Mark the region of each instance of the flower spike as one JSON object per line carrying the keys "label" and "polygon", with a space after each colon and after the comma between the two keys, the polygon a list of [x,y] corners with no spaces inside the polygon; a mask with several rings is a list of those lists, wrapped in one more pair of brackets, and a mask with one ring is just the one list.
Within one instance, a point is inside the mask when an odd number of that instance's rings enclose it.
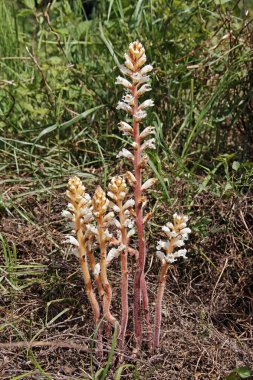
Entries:
{"label": "flower spike", "polygon": [[167,238],[165,242],[161,240],[158,242],[156,255],[161,262],[161,269],[159,279],[159,284],[157,296],[155,319],[155,324],[154,345],[157,349],[159,345],[160,334],[161,316],[161,309],[163,296],[165,287],[166,277],[167,272],[170,264],[175,262],[178,258],[182,258],[186,259],[187,249],[181,249],[177,250],[178,247],[184,246],[185,242],[188,238],[188,234],[191,232],[191,228],[186,227],[186,224],[189,218],[186,216],[175,213],[173,216],[173,223],[169,222],[164,226],[163,225],[162,229]]}
{"label": "flower spike", "polygon": [[[125,93],[121,102],[118,103],[117,109],[122,109],[132,115],[132,125],[120,123],[120,130],[125,134],[129,134],[133,139],[131,144],[133,148],[133,153],[123,149],[117,156],[122,157],[130,158],[134,166],[134,173],[129,172],[125,175],[130,185],[134,188],[135,202],[136,226],[138,237],[139,250],[138,259],[138,265],[135,276],[134,285],[134,316],[135,334],[138,347],[141,345],[142,334],[141,311],[141,293],[142,291],[143,306],[145,318],[148,330],[149,347],[151,350],[152,344],[152,333],[149,318],[148,301],[147,290],[144,275],[144,271],[146,251],[144,235],[143,197],[142,192],[154,183],[153,179],[148,181],[142,186],[141,172],[146,166],[148,157],[142,153],[147,148],[155,148],[153,139],[149,140],[141,146],[140,144],[143,139],[154,132],[152,129],[145,129],[141,134],[140,129],[140,125],[147,116],[146,108],[154,106],[153,100],[149,99],[139,105],[139,97],[146,92],[151,90],[149,73],[154,69],[151,65],[145,65],[147,59],[143,45],[138,41],[134,41],[129,46],[128,50],[125,54],[125,65],[120,67],[121,72],[128,77],[127,82],[117,78],[117,83],[122,84],[125,89]],[[127,83],[131,81],[131,86]],[[129,227],[131,223],[129,221],[128,228]]]}

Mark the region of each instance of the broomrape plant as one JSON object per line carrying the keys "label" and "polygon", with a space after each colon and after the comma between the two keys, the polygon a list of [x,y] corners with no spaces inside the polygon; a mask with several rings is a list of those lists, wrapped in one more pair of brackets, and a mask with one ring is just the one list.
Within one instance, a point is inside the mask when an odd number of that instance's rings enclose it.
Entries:
{"label": "broomrape plant", "polygon": [[[64,216],[71,220],[74,236],[68,236],[67,241],[74,246],[75,253],[79,258],[83,274],[87,295],[93,311],[95,324],[98,329],[98,351],[102,350],[102,329],[99,325],[101,317],[106,321],[107,326],[117,328],[119,345],[120,349],[124,348],[126,330],[128,323],[129,310],[128,299],[128,254],[134,255],[137,264],[134,279],[134,334],[136,341],[137,349],[141,349],[143,332],[143,316],[147,327],[149,349],[158,348],[159,344],[162,302],[168,269],[180,257],[186,258],[187,250],[183,247],[191,230],[187,227],[188,217],[183,215],[173,214],[173,223],[168,223],[162,227],[162,232],[167,238],[158,242],[156,254],[161,263],[156,304],[154,331],[153,335],[150,319],[148,293],[144,273],[146,257],[146,245],[144,228],[150,214],[144,215],[144,209],[147,203],[146,191],[155,184],[156,178],[150,178],[142,182],[143,173],[148,165],[147,149],[155,149],[154,127],[141,127],[147,114],[147,109],[154,106],[153,100],[148,99],[141,102],[140,98],[147,92],[151,91],[149,74],[154,68],[146,62],[145,50],[139,40],[129,44],[129,48],[125,56],[125,64],[120,66],[120,70],[125,77],[118,76],[115,83],[123,86],[125,90],[122,100],[118,102],[117,109],[125,111],[128,116],[128,120],[119,122],[119,129],[123,134],[128,136],[132,149],[123,148],[118,154],[117,158],[124,158],[130,161],[133,167],[133,171],[128,171],[122,176],[113,177],[108,186],[107,196],[101,187],[97,188],[92,199],[86,192],[79,178],[75,177],[69,180],[67,194],[68,202],[68,210],[63,212]],[[120,257],[121,264],[121,324],[111,312],[112,288],[108,280],[107,269],[111,262]],[[98,291],[98,300],[93,289],[91,278],[92,275]],[[133,197],[127,199],[128,189],[127,182],[133,190]],[[137,235],[137,248],[131,245],[131,237]],[[95,257],[99,250],[99,258]]]}

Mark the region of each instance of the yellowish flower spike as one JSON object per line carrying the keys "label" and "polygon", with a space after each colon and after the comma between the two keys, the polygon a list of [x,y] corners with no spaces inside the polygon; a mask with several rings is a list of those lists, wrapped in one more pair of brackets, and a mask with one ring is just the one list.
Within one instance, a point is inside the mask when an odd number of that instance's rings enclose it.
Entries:
{"label": "yellowish flower spike", "polygon": [[91,210],[91,199],[89,195],[85,192],[85,188],[81,181],[78,177],[74,177],[69,179],[68,185],[68,189],[66,193],[69,202],[67,211],[63,212],[63,215],[70,219],[73,224],[74,230],[76,237],[72,236],[69,236],[67,242],[73,245],[78,249],[78,253],[79,259],[83,274],[86,290],[87,295],[92,307],[94,315],[95,322],[97,327],[99,326],[100,312],[99,305],[92,287],[92,284],[88,266],[87,254],[87,250],[85,236],[86,229],[88,224],[93,220],[93,216]]}
{"label": "yellowish flower spike", "polygon": [[103,301],[103,311],[105,319],[115,327],[119,326],[117,319],[111,314],[110,310],[112,295],[112,290],[109,282],[107,276],[107,246],[108,242],[112,237],[107,229],[104,229],[108,223],[113,217],[112,213],[105,215],[108,209],[109,201],[106,197],[106,195],[102,188],[98,186],[93,197],[92,201],[93,209],[93,213],[96,219],[97,223],[97,227],[98,233],[97,237],[100,248],[100,276],[102,284],[104,290]]}
{"label": "yellowish flower spike", "polygon": [[121,320],[120,347],[123,348],[125,339],[126,327],[127,327],[129,310],[128,305],[128,248],[129,250],[128,243],[130,238],[135,232],[134,224],[130,216],[130,209],[135,206],[135,201],[132,199],[125,201],[126,196],[128,191],[126,182],[124,178],[120,176],[117,176],[112,178],[112,179],[108,186],[108,195],[112,200],[112,205],[113,209],[118,215],[117,226],[119,229],[118,233],[119,235],[118,243],[119,245],[118,249],[113,248],[112,250],[114,255],[121,254],[121,274],[122,272],[121,283],[122,287],[121,288],[122,310]]}

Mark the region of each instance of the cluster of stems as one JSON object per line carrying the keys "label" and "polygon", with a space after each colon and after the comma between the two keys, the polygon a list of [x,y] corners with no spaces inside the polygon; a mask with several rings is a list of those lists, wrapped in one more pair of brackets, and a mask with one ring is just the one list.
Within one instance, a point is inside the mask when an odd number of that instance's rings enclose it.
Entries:
{"label": "cluster of stems", "polygon": [[[128,256],[130,252],[136,259],[136,268],[134,278],[134,301],[133,305],[134,319],[134,333],[137,349],[141,348],[143,336],[143,321],[145,321],[148,338],[148,345],[150,350],[159,346],[161,319],[161,311],[167,273],[170,265],[180,257],[186,258],[186,249],[176,249],[183,246],[191,231],[186,225],[189,218],[183,215],[173,214],[173,223],[168,223],[161,228],[166,237],[166,241],[159,240],[156,253],[161,263],[156,303],[154,329],[152,329],[150,319],[148,291],[144,273],[146,258],[146,243],[144,230],[149,214],[144,215],[144,209],[147,203],[146,191],[157,182],[155,178],[149,178],[142,182],[148,162],[147,149],[155,149],[155,137],[150,138],[155,132],[154,127],[142,128],[143,121],[147,115],[146,109],[155,105],[151,98],[140,102],[140,98],[147,92],[151,90],[149,73],[154,69],[150,64],[146,65],[146,57],[144,48],[138,40],[130,44],[125,56],[125,64],[120,67],[121,71],[125,77],[118,76],[116,82],[126,88],[123,98],[118,104],[117,108],[127,112],[128,120],[119,122],[119,130],[126,136],[126,144],[131,145],[130,149],[123,148],[117,156],[130,160],[133,170],[129,170],[122,176],[113,177],[108,186],[107,198],[105,193],[101,187],[97,188],[92,199],[86,192],[79,178],[75,177],[69,180],[67,195],[69,201],[68,210],[63,213],[70,219],[74,229],[75,236],[69,236],[67,240],[78,248],[78,255],[82,268],[87,295],[92,306],[95,323],[98,327],[101,315],[108,325],[118,329],[119,348],[124,347],[129,314],[128,295]],[[112,289],[108,279],[107,268],[113,259],[118,257],[121,259],[121,324],[111,312]],[[98,300],[92,286],[91,273],[93,274],[98,293]],[[128,187],[126,181],[132,189],[133,198],[127,199]],[[101,349],[102,345],[102,332],[100,327],[98,341]],[[135,246],[131,245],[131,237],[137,235]]]}

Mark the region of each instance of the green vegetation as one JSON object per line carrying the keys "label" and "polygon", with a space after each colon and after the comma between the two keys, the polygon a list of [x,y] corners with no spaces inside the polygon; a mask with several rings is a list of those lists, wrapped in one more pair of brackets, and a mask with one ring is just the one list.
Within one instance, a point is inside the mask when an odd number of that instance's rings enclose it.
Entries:
{"label": "green vegetation", "polygon": [[[253,101],[253,6],[251,0],[135,0],[94,0],[91,12],[85,14],[81,0],[53,0],[51,6],[34,6],[34,0],[0,0],[0,291],[0,343],[15,341],[59,340],[61,335],[71,342],[75,338],[92,346],[93,332],[84,324],[89,315],[81,277],[72,256],[68,256],[62,243],[66,228],[60,214],[65,202],[63,193],[70,175],[79,175],[87,188],[106,184],[111,176],[123,171],[116,163],[116,156],[124,141],[116,125],[122,119],[115,108],[122,92],[115,84],[119,63],[128,44],[138,38],[145,47],[149,63],[153,63],[152,91],[155,107],[149,114],[148,123],[156,128],[156,150],[149,155],[149,175],[158,179],[151,210],[154,214],[151,223],[154,232],[177,209],[191,215],[194,237],[189,245],[190,259],[169,274],[168,288],[160,356],[151,358],[148,366],[145,357],[137,358],[131,352],[132,337],[128,336],[129,353],[125,353],[123,364],[112,362],[113,347],[109,347],[109,364],[99,362],[93,355],[91,366],[89,354],[61,348],[50,351],[51,361],[47,362],[47,348],[32,348],[13,351],[0,345],[0,356],[11,358],[11,366],[3,362],[5,379],[38,378],[68,379],[105,378],[163,379],[165,375],[178,378],[222,379],[228,376],[241,376],[240,371],[229,374],[235,367],[243,368],[253,362],[250,329],[252,325],[252,267]],[[158,265],[150,255],[147,265],[149,285],[157,283],[148,270],[151,260],[157,274]],[[155,233],[149,230],[150,251],[155,249]]]}

